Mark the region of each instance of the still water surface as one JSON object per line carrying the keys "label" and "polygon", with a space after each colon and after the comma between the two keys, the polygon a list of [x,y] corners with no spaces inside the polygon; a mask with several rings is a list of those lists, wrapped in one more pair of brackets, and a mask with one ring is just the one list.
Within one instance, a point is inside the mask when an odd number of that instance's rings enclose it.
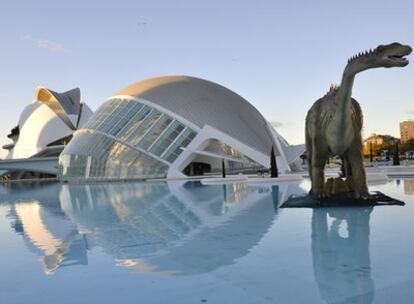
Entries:
{"label": "still water surface", "polygon": [[0,186],[0,303],[414,303],[414,186],[414,180],[393,180],[387,184],[370,186],[371,191],[378,190],[406,202],[406,206],[315,209],[281,209],[277,208],[291,195],[305,194],[309,188],[309,182],[260,185],[235,184],[204,186],[197,182],[137,183],[82,185],[52,184],[17,184]]}

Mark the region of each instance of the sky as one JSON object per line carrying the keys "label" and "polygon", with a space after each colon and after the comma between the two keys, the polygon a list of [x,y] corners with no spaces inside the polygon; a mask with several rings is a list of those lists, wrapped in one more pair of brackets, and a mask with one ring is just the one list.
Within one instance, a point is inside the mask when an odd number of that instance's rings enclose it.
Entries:
{"label": "sky", "polygon": [[[107,98],[129,84],[151,77],[167,75],[185,75],[198,77],[218,83],[240,94],[257,108],[291,144],[304,143],[304,124],[306,113],[313,103],[327,92],[331,84],[340,82],[347,59],[358,52],[384,44],[398,42],[414,46],[414,2],[406,0],[397,1],[313,1],[219,0],[85,1],[20,1],[0,1],[0,103],[0,146],[8,143],[7,134],[17,124],[20,113],[33,99],[35,88],[40,85],[61,93],[78,86],[81,91],[81,99],[94,110]],[[371,133],[388,134],[399,137],[399,121],[414,118],[414,55],[411,55],[412,64],[404,68],[374,69],[357,74],[352,95],[360,102],[364,115],[364,136],[368,137]]]}

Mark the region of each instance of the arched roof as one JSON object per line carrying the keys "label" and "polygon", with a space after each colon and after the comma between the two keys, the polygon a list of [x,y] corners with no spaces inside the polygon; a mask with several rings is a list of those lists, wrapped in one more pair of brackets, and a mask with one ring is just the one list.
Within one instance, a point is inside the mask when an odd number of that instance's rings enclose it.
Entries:
{"label": "arched roof", "polygon": [[197,78],[185,76],[166,76],[149,79],[135,83],[119,91],[116,95],[126,95],[143,99],[175,113],[185,119],[202,128],[205,125],[209,125],[227,134],[265,154],[269,154],[272,146],[272,140],[267,129],[266,121],[256,108],[241,96],[226,88],[218,84],[212,82]]}
{"label": "arched roof", "polygon": [[43,103],[50,107],[72,130],[75,130],[76,128],[71,121],[67,115],[78,115],[80,112],[81,103],[80,105],[80,92],[79,87],[63,93],[58,93],[40,86],[36,88],[34,99]]}

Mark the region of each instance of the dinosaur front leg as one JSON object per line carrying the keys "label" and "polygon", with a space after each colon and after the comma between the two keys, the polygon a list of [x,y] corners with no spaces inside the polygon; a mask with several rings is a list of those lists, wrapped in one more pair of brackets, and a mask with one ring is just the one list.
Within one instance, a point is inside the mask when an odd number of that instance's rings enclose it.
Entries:
{"label": "dinosaur front leg", "polygon": [[318,199],[322,199],[328,197],[328,193],[325,190],[325,180],[324,169],[326,161],[325,153],[321,153],[321,151],[318,151],[313,147],[312,159],[311,161],[312,167],[311,171],[312,175],[311,179],[312,183],[312,194]]}
{"label": "dinosaur front leg", "polygon": [[355,198],[360,198],[367,199],[369,196],[368,188],[366,178],[365,167],[364,169],[363,161],[362,142],[361,135],[357,135],[351,145],[351,146],[346,155],[346,159],[349,164],[351,168],[352,176],[351,175],[352,181],[352,186],[355,194]]}
{"label": "dinosaur front leg", "polygon": [[312,184],[313,167],[312,166],[312,151],[311,147],[307,146],[307,164],[309,176],[311,183],[311,188],[309,193],[311,194],[313,193]]}
{"label": "dinosaur front leg", "polygon": [[312,162],[309,158],[307,161],[308,169],[309,176],[311,183],[311,188],[309,193],[312,194],[313,192],[312,185],[313,187],[313,181],[312,183],[313,177],[312,178],[313,173]]}

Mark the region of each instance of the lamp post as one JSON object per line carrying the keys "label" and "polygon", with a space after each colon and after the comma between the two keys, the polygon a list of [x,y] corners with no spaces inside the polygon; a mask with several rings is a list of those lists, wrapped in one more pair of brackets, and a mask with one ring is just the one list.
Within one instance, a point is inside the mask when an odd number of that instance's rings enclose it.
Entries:
{"label": "lamp post", "polygon": [[395,151],[393,159],[393,164],[394,166],[398,166],[400,165],[399,152],[399,147],[398,142],[396,142],[395,147]]}

